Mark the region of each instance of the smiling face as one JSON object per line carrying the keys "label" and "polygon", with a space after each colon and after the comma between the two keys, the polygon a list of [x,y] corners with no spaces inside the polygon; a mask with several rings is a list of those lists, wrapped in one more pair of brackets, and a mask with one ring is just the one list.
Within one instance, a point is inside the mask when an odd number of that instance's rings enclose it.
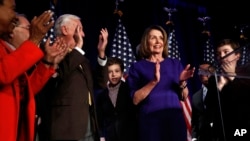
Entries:
{"label": "smiling face", "polygon": [[11,38],[11,44],[15,46],[16,48],[20,46],[21,44],[22,43],[29,38],[30,34],[29,30],[30,26],[30,23],[27,18],[23,17],[25,16],[18,15],[17,17],[19,22],[18,23],[14,29],[13,28],[13,32],[14,33],[10,34]]}
{"label": "smiling face", "polygon": [[112,87],[116,86],[122,79],[124,72],[124,67],[123,60],[119,59],[121,58],[113,57],[109,57],[107,62],[107,66],[108,74],[109,86]]}
{"label": "smiling face", "polygon": [[119,64],[115,64],[108,66],[108,78],[111,86],[115,86],[116,85],[121,81],[123,74],[123,73]]}
{"label": "smiling face", "polygon": [[138,52],[139,57],[142,58],[147,59],[153,56],[162,56],[163,58],[168,57],[168,43],[167,34],[164,28],[158,25],[152,25],[145,29],[145,30],[141,38],[140,46]]}
{"label": "smiling face", "polygon": [[161,55],[163,51],[163,37],[162,33],[158,30],[154,29],[152,29],[149,33],[148,43],[149,47],[151,53],[155,55],[155,54],[159,54]]}
{"label": "smiling face", "polygon": [[15,26],[16,19],[15,6],[15,0],[3,0],[3,5],[0,5],[0,35],[1,35],[5,33],[11,33]]}

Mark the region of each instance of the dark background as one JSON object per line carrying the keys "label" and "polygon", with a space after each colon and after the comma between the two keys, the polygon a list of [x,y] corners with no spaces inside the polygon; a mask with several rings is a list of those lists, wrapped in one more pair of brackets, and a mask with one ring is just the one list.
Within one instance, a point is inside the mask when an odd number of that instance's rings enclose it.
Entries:
{"label": "dark background", "polygon": [[[120,2],[118,7],[123,13],[122,20],[124,24],[134,52],[137,45],[139,44],[141,35],[145,28],[152,24],[157,24],[161,25],[168,30],[168,26],[165,25],[168,20],[168,13],[162,9],[165,7],[177,9],[177,12],[173,13],[172,18],[179,43],[179,48],[183,65],[189,63],[197,68],[199,63],[201,63],[203,59],[202,52],[202,42],[203,34],[201,33],[204,29],[201,22],[197,18],[207,16],[211,18],[207,23],[206,27],[210,32],[213,39],[213,44],[216,44],[217,41],[223,38],[232,38],[240,40],[240,28],[244,27],[244,35],[248,38],[248,27],[250,19],[249,18],[250,9],[246,1],[240,0],[235,1],[217,0],[125,0]],[[107,50],[108,55],[112,43],[112,39],[115,31],[118,16],[114,14],[115,6],[115,0],[58,0],[57,15],[68,13],[74,14],[81,17],[86,37],[85,36],[84,50],[86,51],[86,55],[94,65],[96,62],[98,35],[101,28],[103,27],[107,27],[109,31],[109,42]],[[50,5],[50,0],[16,0],[17,8],[17,12],[26,14],[30,20],[35,16],[40,15],[44,10],[48,10]],[[196,76],[191,81],[190,85],[191,91],[199,88],[200,83]]]}

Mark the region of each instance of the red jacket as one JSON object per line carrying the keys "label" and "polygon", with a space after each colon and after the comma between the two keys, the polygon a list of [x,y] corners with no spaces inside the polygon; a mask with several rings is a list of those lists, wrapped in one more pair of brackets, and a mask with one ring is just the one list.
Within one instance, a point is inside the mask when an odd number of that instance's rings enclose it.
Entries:
{"label": "red jacket", "polygon": [[[40,91],[47,81],[55,71],[53,68],[46,68],[44,64],[38,61],[43,58],[43,52],[36,45],[29,41],[25,41],[16,51],[10,53],[4,41],[0,40],[0,141],[34,141],[35,115],[35,94]],[[17,137],[18,131],[18,125],[20,106],[20,90],[18,77],[23,74],[24,74],[27,80],[27,84],[28,92],[26,95],[27,103],[24,107],[24,117],[20,125],[20,135],[21,136]],[[34,71],[28,76],[26,73],[26,71],[37,63],[39,62]]]}

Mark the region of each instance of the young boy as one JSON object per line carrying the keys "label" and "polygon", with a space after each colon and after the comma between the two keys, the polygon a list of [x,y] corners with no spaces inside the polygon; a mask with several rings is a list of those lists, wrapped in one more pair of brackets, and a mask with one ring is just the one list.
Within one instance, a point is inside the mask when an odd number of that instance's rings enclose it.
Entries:
{"label": "young boy", "polygon": [[99,123],[100,131],[101,135],[101,139],[107,141],[137,141],[137,127],[136,108],[134,104],[132,103],[132,99],[129,94],[129,89],[127,84],[122,80],[124,71],[124,65],[122,60],[118,58],[112,57],[109,58],[107,63],[108,75],[108,83],[106,88],[102,92],[97,95],[96,103],[97,107],[97,115]]}

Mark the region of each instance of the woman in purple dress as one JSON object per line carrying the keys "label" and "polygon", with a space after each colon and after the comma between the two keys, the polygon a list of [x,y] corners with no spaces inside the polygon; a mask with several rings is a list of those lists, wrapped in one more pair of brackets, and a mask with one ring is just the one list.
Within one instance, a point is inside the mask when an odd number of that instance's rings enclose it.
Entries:
{"label": "woman in purple dress", "polygon": [[180,100],[184,100],[188,97],[187,79],[193,76],[195,68],[190,68],[189,63],[184,69],[181,63],[178,59],[173,59],[167,58],[168,52],[167,33],[161,26],[153,25],[146,29],[142,37],[139,52],[141,60],[131,65],[127,79],[131,92],[131,96],[135,105],[138,105],[139,109],[139,135],[140,141],[186,141],[187,137],[187,131],[182,108],[180,104]]}

